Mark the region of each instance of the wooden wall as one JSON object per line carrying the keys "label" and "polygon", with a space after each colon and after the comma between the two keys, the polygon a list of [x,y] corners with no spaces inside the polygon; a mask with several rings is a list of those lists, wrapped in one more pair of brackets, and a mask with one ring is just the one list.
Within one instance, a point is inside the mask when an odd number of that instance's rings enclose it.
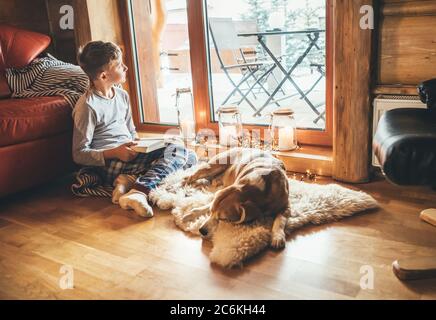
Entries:
{"label": "wooden wall", "polygon": [[62,5],[71,5],[73,0],[0,0],[0,23],[11,25],[22,28],[49,35],[53,39],[48,51],[61,60],[68,62],[75,62],[76,51],[75,39],[73,30],[61,30],[59,25],[60,15],[59,10]]}
{"label": "wooden wall", "polygon": [[[378,86],[378,90],[383,92],[383,88],[390,93],[416,93],[415,85],[424,80],[436,77],[436,0],[383,0],[383,6],[381,7],[380,20],[377,80]],[[385,87],[397,85],[395,90],[395,86],[389,90]]]}
{"label": "wooden wall", "polygon": [[46,34],[49,34],[48,14],[47,14],[45,0],[36,0],[32,1],[24,0],[0,0],[0,24],[7,24],[22,28],[28,29]]}
{"label": "wooden wall", "polygon": [[[76,63],[76,54],[78,47],[91,40],[97,40],[112,41],[123,47],[122,25],[118,10],[120,0],[0,0],[0,23],[3,23],[46,34],[53,39],[48,51],[61,60],[69,62]],[[74,30],[61,30],[59,22],[62,15],[59,9],[64,5],[71,5],[74,9]]]}

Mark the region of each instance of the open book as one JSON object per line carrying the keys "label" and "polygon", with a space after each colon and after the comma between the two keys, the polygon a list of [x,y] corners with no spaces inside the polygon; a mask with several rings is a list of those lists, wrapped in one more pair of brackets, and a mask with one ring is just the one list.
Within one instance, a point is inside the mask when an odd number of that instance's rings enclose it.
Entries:
{"label": "open book", "polygon": [[142,138],[139,140],[135,141],[138,145],[130,147],[135,151],[141,153],[148,153],[167,146],[169,143],[176,144],[184,143],[179,140],[175,138],[163,138],[165,137],[160,138],[156,137],[158,138]]}

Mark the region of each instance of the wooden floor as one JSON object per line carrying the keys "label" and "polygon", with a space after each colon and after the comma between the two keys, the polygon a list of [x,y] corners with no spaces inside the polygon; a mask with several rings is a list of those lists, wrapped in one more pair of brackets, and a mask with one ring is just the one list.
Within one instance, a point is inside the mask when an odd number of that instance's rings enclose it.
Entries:
{"label": "wooden floor", "polygon": [[[374,212],[353,217],[329,225],[306,227],[288,238],[286,249],[280,252],[269,251],[253,260],[240,270],[223,270],[209,263],[210,244],[196,237],[191,237],[176,228],[169,212],[156,212],[154,219],[141,220],[112,204],[108,199],[88,198],[74,198],[69,191],[70,177],[66,177],[50,185],[0,200],[0,298],[9,299],[357,299],[436,299],[436,280],[430,280],[401,283],[391,271],[392,260],[413,256],[420,257],[436,255],[436,228],[419,220],[418,215],[423,208],[436,207],[436,193],[429,190],[394,187],[384,181],[379,181],[357,187],[370,193],[380,201],[382,209]],[[74,271],[74,289],[62,290],[59,285],[62,265],[71,265]],[[374,271],[374,289],[362,289],[360,283],[362,266],[371,266]],[[323,180],[319,183],[327,183],[332,181]]]}

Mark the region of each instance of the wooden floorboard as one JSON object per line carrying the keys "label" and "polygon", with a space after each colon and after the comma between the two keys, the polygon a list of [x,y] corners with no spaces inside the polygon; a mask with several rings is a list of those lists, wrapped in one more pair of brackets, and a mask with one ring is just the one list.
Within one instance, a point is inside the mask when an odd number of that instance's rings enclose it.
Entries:
{"label": "wooden floorboard", "polygon": [[[74,198],[68,189],[72,177],[65,177],[50,184],[0,200],[0,298],[5,299],[357,299],[436,299],[436,280],[401,282],[393,274],[391,265],[394,260],[413,256],[423,257],[436,255],[436,228],[420,220],[418,216],[422,209],[436,206],[436,192],[423,188],[405,188],[393,186],[379,177],[375,182],[348,187],[369,192],[381,203],[381,209],[352,217],[327,225],[306,227],[289,236],[286,249],[280,252],[268,251],[248,262],[242,269],[225,270],[210,264],[208,257],[212,244],[184,233],[176,227],[169,213],[155,210],[155,218],[143,220],[112,204],[108,199],[94,198]],[[63,265],[71,265],[74,271],[74,289],[62,290],[59,285],[61,276],[60,269]],[[360,283],[362,266],[371,266],[374,271],[374,289],[362,289]],[[321,179],[316,183],[332,183],[330,179]]]}

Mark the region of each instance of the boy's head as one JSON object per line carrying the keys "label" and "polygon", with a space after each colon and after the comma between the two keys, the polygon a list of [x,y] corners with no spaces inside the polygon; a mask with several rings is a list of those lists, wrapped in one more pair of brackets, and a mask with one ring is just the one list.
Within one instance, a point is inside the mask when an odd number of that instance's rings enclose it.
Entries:
{"label": "boy's head", "polygon": [[84,47],[79,50],[78,61],[80,65],[93,83],[98,82],[103,82],[111,85],[125,82],[127,67],[123,62],[121,49],[115,44],[111,42],[95,41],[87,43]]}

